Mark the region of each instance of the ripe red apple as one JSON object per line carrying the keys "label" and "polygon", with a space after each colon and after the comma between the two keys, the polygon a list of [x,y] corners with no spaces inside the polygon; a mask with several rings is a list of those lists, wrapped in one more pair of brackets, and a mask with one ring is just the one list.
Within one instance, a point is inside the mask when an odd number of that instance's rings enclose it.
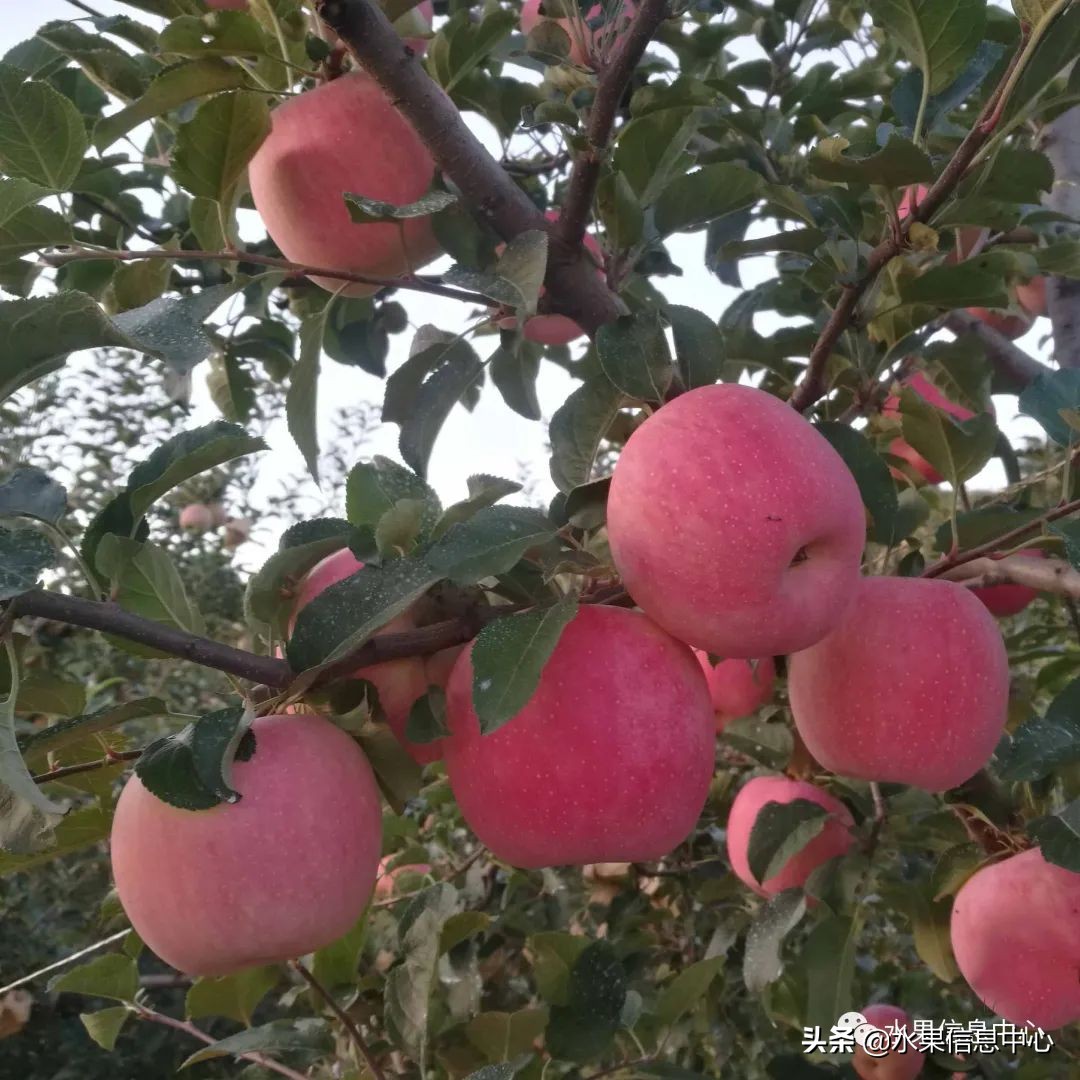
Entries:
{"label": "ripe red apple", "polygon": [[[994,616],[1004,617],[1014,615],[1025,609],[1038,595],[1038,590],[1024,585],[1010,583],[970,589],[971,593],[977,597]],[[1030,548],[1014,554],[1030,558],[1045,558],[1045,553],[1040,549]]]}
{"label": "ripe red apple", "polygon": [[406,874],[421,876],[430,874],[432,867],[428,864],[409,864],[389,868],[389,863],[393,861],[394,855],[383,857],[378,866],[378,876],[375,883],[374,892],[374,900],[389,900],[395,893],[397,879]]}
{"label": "ripe red apple", "polygon": [[450,785],[467,824],[496,857],[519,868],[659,859],[689,835],[705,803],[714,766],[714,721],[705,678],[690,649],[670,637],[645,616],[626,610],[586,604],[564,630],[532,697],[507,724],[483,736],[473,706],[472,645],[457,660],[447,690],[449,737],[443,740]]}
{"label": "ripe red apple", "polygon": [[[559,346],[568,344],[584,334],[584,330],[574,321],[568,317],[560,314],[539,314],[526,319],[523,329],[523,334],[526,339],[546,346]],[[597,263],[597,277],[603,277],[602,265],[604,260],[603,250],[593,235],[586,234],[584,238],[584,246]],[[510,316],[499,320],[498,324],[501,329],[513,329],[516,325],[516,317]],[[551,210],[545,214],[546,219],[553,222],[559,219],[558,211]],[[501,253],[506,245],[500,245],[497,251]],[[546,290],[542,285],[540,292],[541,297]]]}
{"label": "ripe red apple", "polygon": [[[976,415],[970,409],[950,401],[923,373],[917,372],[905,379],[905,385],[919,395],[923,400],[959,420],[966,420]],[[896,437],[889,446],[889,453],[908,462],[929,484],[939,484],[944,478],[930,463],[901,437]],[[881,413],[886,416],[900,417],[900,397],[892,394],[886,400]],[[898,470],[892,469],[894,476],[902,478]]]}
{"label": "ripe red apple", "polygon": [[1045,277],[1039,276],[1026,283],[1021,283],[1016,286],[1017,299],[1021,306],[1034,318],[1047,316],[1047,283]]}
{"label": "ripe red apple", "polygon": [[112,868],[120,901],[136,932],[160,958],[190,975],[224,975],[246,967],[281,962],[332,943],[355,924],[371,895],[381,848],[381,802],[372,771],[360,748],[347,734],[320,716],[272,715],[253,722],[256,750],[250,760],[234,762],[232,780],[241,800],[200,811],[181,810],[158,799],[133,774],[118,800],[111,836]]}
{"label": "ripe red apple", "polygon": [[879,1047],[872,1047],[874,1055],[862,1047],[857,1047],[854,1053],[852,1065],[860,1080],[915,1080],[922,1072],[926,1056],[924,1051],[911,1045],[900,1033],[913,1034],[914,1026],[906,1011],[896,1006],[885,1004],[875,1004],[864,1007],[862,1013],[870,1024],[888,1033],[895,1040],[895,1048],[888,1049],[885,1054],[878,1054]]}
{"label": "ripe red apple", "polygon": [[[412,705],[426,693],[428,685],[423,658],[407,657],[359,668],[351,673],[351,677],[371,682],[378,692],[380,704],[390,729],[417,763],[423,765],[439,759],[441,755],[440,742],[425,744],[412,743],[404,737]],[[290,633],[301,610],[324,590],[357,572],[364,566],[348,549],[342,549],[322,560],[303,579],[296,593],[289,628]],[[406,612],[386,625],[383,633],[399,633],[414,629],[415,623],[410,613]]]}
{"label": "ripe red apple", "polygon": [[874,577],[861,580],[854,600],[835,629],[818,644],[789,658],[788,689],[795,725],[812,756],[825,768],[844,776],[873,781],[903,783],[930,791],[943,791],[963,783],[987,763],[1000,737],[1006,717],[1009,681],[1008,660],[998,627],[984,606],[962,586],[938,579]]}
{"label": "ripe red apple", "polygon": [[184,507],[179,513],[179,525],[182,530],[203,533],[215,527],[215,517],[211,508],[204,504],[196,503]]}
{"label": "ripe red apple", "polygon": [[1014,340],[1022,336],[1030,330],[1033,320],[1019,315],[1000,312],[981,307],[973,307],[968,309],[969,313],[979,319],[1010,340]]}
{"label": "ripe red apple", "polygon": [[[605,25],[593,31],[587,24],[603,16],[604,8],[600,3],[590,8],[583,19],[557,18],[553,19],[567,32],[571,42],[569,61],[582,66],[590,66],[590,53],[623,31],[633,16],[636,5],[630,0],[624,0],[612,17],[605,21]],[[540,11],[542,0],[524,0],[521,11],[520,22],[521,32],[526,35],[545,17]]]}
{"label": "ripe red apple", "polygon": [[1049,1031],[1080,1020],[1080,875],[1046,861],[1039,849],[1031,849],[981,869],[962,886],[954,901],[951,919],[951,939],[958,968],[978,998],[991,1010],[1014,1024],[1032,1024]]}
{"label": "ripe red apple", "polygon": [[[431,261],[440,253],[428,215],[400,222],[352,223],[342,195],[347,192],[400,205],[413,202],[429,191],[435,166],[423,143],[370,77],[356,71],[301,94],[273,110],[271,131],[250,163],[249,173],[252,197],[270,235],[287,259],[309,266],[389,277],[400,276]],[[377,286],[352,284],[346,295],[365,296],[376,291]],[[341,286],[341,280],[314,276],[313,281],[331,291]]]}
{"label": "ripe red apple", "polygon": [[607,525],[612,556],[628,591],[645,613],[680,640],[724,658],[752,658],[777,655],[808,647],[829,632],[847,605],[857,583],[865,533],[865,514],[854,479],[841,458],[818,432],[794,410],[772,395],[744,385],[724,384],[693,389],[663,406],[631,434],[615,466],[608,503]]}
{"label": "ripe red apple", "polygon": [[[850,830],[855,823],[846,806],[829,793],[807,782],[793,780],[780,776],[759,776],[748,781],[737,794],[730,811],[727,824],[727,853],[733,872],[746,885],[761,895],[770,897],[790,888],[801,887],[816,868],[830,859],[844,854],[854,841]],[[785,864],[779,873],[760,883],[753,876],[748,863],[748,848],[753,827],[763,807],[769,803],[789,803],[796,800],[808,800],[826,809],[830,816],[823,829],[815,838]]]}
{"label": "ripe red apple", "polygon": [[694,650],[708,681],[713,706],[716,716],[716,728],[719,733],[732,720],[751,715],[772,699],[775,676],[775,663],[771,656],[755,662],[744,659],[725,659],[714,665],[710,663],[707,651]]}

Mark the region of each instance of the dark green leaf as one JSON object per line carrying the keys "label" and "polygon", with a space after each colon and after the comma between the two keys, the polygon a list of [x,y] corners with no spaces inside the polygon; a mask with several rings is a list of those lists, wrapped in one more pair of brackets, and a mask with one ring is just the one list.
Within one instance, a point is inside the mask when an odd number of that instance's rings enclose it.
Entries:
{"label": "dark green leaf", "polygon": [[56,565],[57,555],[49,541],[43,536],[29,528],[10,530],[0,527],[0,600],[6,600],[19,595],[35,587],[43,571]]}
{"label": "dark green leaf", "polygon": [[65,719],[31,734],[21,744],[23,754],[28,757],[52,753],[131,720],[168,715],[168,707],[164,701],[155,697],[149,697],[102,708],[86,714]]}
{"label": "dark green leaf", "polygon": [[435,189],[413,202],[402,206],[348,192],[343,194],[351,220],[356,223],[365,223],[403,221],[419,217],[426,217],[445,209],[457,202],[457,197],[449,192]]}
{"label": "dark green leaf", "polygon": [[660,234],[694,231],[703,228],[712,220],[753,205],[761,196],[765,182],[759,174],[741,165],[722,163],[705,166],[691,173],[676,177],[664,190],[657,201],[655,211],[655,225]]}
{"label": "dark green leaf", "polygon": [[481,510],[494,505],[503,498],[521,491],[522,484],[482,473],[468,477],[467,483],[470,497],[449,507],[441,515],[435,525],[433,532],[434,538],[439,538],[453,526],[469,520]]}
{"label": "dark green leaf", "polygon": [[662,404],[674,373],[666,340],[656,313],[623,316],[601,326],[596,337],[596,352],[600,366],[614,387],[629,398]]}
{"label": "dark green leaf", "polygon": [[281,1019],[231,1035],[195,1052],[181,1064],[182,1069],[201,1062],[224,1056],[234,1056],[252,1052],[267,1053],[276,1056],[284,1053],[301,1052],[309,1057],[322,1056],[331,1050],[333,1040],[325,1020],[315,1017],[302,1017],[293,1019]]}
{"label": "dark green leaf", "polygon": [[73,993],[91,997],[108,998],[124,1001],[133,1001],[138,988],[138,972],[134,960],[121,953],[110,953],[58,975],[51,980],[48,987],[50,993]]}
{"label": "dark green leaf", "polygon": [[469,585],[509,571],[528,551],[551,540],[556,530],[544,513],[533,508],[508,506],[489,506],[451,527],[425,554],[426,562],[442,577],[451,579],[460,585]]}
{"label": "dark green leaf", "polygon": [[106,1051],[112,1051],[121,1030],[131,1013],[127,1006],[116,1006],[99,1010],[93,1013],[80,1014],[80,1018],[91,1039]]}
{"label": "dark green leaf", "polygon": [[502,345],[488,359],[488,373],[507,406],[526,419],[532,421],[541,420],[542,414],[536,390],[536,383],[540,368],[540,352],[537,347],[523,340],[517,340],[515,348]]}
{"label": "dark green leaf", "polygon": [[626,398],[605,375],[587,378],[567,399],[552,417],[549,430],[552,453],[550,468],[552,478],[560,490],[566,492],[590,480],[594,461],[600,445],[620,410],[628,404]]}
{"label": "dark green leaf", "polygon": [[24,466],[15,470],[7,480],[0,484],[0,516],[26,516],[57,524],[67,511],[67,493],[64,487],[39,468],[32,466]]}
{"label": "dark green leaf", "polygon": [[865,507],[872,517],[876,536],[891,537],[890,544],[902,538],[895,534],[899,507],[895,483],[884,460],[866,437],[849,426],[838,422],[824,422],[818,425],[818,429],[840,455],[856,480]]}
{"label": "dark green leaf", "polygon": [[1080,873],[1080,799],[1076,799],[1058,813],[1039,818],[1031,822],[1028,827],[1030,833],[1038,842],[1046,861],[1076,873]]}
{"label": "dark green leaf", "polygon": [[831,1027],[836,1018],[848,1012],[859,1003],[852,1000],[857,941],[862,928],[861,913],[857,910],[855,916],[837,915],[827,917],[814,926],[803,947],[799,962],[806,972],[808,1010],[806,1019],[807,1025]]}
{"label": "dark green leaf", "polygon": [[427,694],[421,697],[412,705],[406,725],[405,736],[410,743],[425,744],[434,742],[450,734],[446,720],[445,693],[439,687],[429,687]]}
{"label": "dark green leaf", "polygon": [[1035,781],[1055,769],[1080,760],[1080,679],[1075,679],[1066,686],[1049,705],[1043,717],[1031,719],[1015,730],[1006,749],[999,757],[999,772],[1003,779],[1014,781]]}
{"label": "dark green leaf", "polygon": [[300,358],[291,371],[286,398],[286,412],[289,431],[304,458],[310,474],[319,483],[318,460],[319,456],[317,398],[322,344],[328,315],[334,303],[330,300],[320,311],[305,318],[300,327]]}
{"label": "dark green leaf", "polygon": [[724,339],[717,326],[707,315],[697,309],[680,305],[667,305],[663,310],[672,330],[675,347],[678,375],[684,387],[689,390],[702,386],[712,385],[721,379],[725,356]]}
{"label": "dark green leaf", "polygon": [[977,415],[966,421],[957,421],[923,400],[917,393],[905,387],[900,395],[903,438],[955,487],[980,471],[993,454],[999,434],[993,417],[988,414]]}
{"label": "dark green leaf", "polygon": [[613,946],[606,941],[597,941],[585,947],[571,969],[567,1005],[556,1005],[551,1008],[545,1041],[548,1052],[555,1058],[584,1063],[601,1057],[610,1050],[621,1021],[621,1015],[627,992],[626,974]]}
{"label": "dark green leaf", "polygon": [[1080,407],[1080,369],[1066,368],[1042,373],[1019,395],[1018,406],[1020,412],[1033,418],[1040,424],[1052,440],[1063,446],[1068,446],[1077,440],[1077,430],[1066,418],[1075,416]]}
{"label": "dark green leaf", "polygon": [[787,803],[771,802],[764,805],[755,820],[749,840],[747,855],[751,872],[759,883],[767,881],[782,871],[788,862],[820,834],[828,822],[828,812],[818,804],[804,799],[797,799]]}
{"label": "dark green leaf", "polygon": [[669,1024],[674,1023],[679,1017],[692,1008],[702,999],[717,976],[724,969],[725,957],[717,956],[709,959],[701,960],[682,969],[663,989],[657,999],[653,1011],[660,1023]]}
{"label": "dark green leaf", "polygon": [[256,1007],[263,998],[279,981],[280,973],[277,967],[255,967],[222,977],[197,978],[188,990],[185,1001],[185,1012],[188,1018],[195,1019],[210,1016],[223,1016],[249,1026]]}
{"label": "dark green leaf", "polygon": [[430,530],[441,513],[441,505],[437,495],[428,483],[411,470],[384,456],[376,456],[369,462],[362,462],[353,467],[348,476],[346,488],[346,515],[354,526],[376,526],[382,517],[401,500],[417,500],[424,506],[422,526],[426,530]]}
{"label": "dark green leaf", "polygon": [[823,179],[839,183],[858,183],[897,187],[934,180],[934,166],[927,154],[908,140],[893,133],[884,147],[862,157],[844,153],[851,145],[847,139],[838,135],[824,139],[815,148],[809,159],[810,168],[813,174]]}

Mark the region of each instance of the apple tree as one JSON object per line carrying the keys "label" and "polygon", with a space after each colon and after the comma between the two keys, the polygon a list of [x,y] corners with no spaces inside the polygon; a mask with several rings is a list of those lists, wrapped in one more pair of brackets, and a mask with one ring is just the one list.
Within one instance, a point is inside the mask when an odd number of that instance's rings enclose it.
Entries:
{"label": "apple tree", "polygon": [[[122,0],[109,11],[71,0],[72,11],[0,58],[0,859],[17,972],[5,965],[0,1005],[22,1010],[28,986],[59,1026],[73,1000],[83,1028],[32,1045],[10,1036],[17,1069],[42,1078],[84,1057],[86,1072],[312,1078],[772,1077],[1066,1077],[1080,1069],[1080,487],[1072,472],[1080,403],[1080,5],[1074,0],[612,0],[578,5],[568,0]],[[452,498],[432,484],[433,463],[454,459],[447,418],[484,400],[547,433],[549,492],[517,475],[462,475]],[[380,407],[326,417],[337,387],[376,385]],[[286,430],[307,471],[293,478],[271,445]],[[396,456],[370,452],[384,424],[396,429]],[[544,395],[570,380],[565,399],[545,416]]]}

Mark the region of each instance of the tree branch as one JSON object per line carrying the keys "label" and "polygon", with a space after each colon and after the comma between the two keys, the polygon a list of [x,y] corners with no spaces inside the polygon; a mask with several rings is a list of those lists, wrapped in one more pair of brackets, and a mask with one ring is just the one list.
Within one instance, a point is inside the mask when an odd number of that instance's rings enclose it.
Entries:
{"label": "tree branch", "polygon": [[604,160],[618,113],[618,108],[635,69],[660,25],[669,16],[668,0],[643,0],[628,26],[619,36],[609,59],[600,73],[597,90],[589,115],[586,131],[588,146],[574,162],[562,211],[554,231],[568,247],[580,245],[583,239]]}
{"label": "tree branch", "polygon": [[[1080,105],[1058,116],[1049,126],[1045,148],[1054,168],[1055,186],[1045,201],[1049,208],[1080,221]],[[1080,368],[1080,280],[1051,276],[1047,281],[1047,309],[1053,328],[1056,362],[1060,368]]]}
{"label": "tree branch", "polygon": [[1050,369],[1027,353],[985,322],[963,310],[954,310],[944,317],[943,325],[957,336],[974,335],[983,346],[997,376],[994,387],[1004,393],[1018,394],[1036,378]]}
{"label": "tree branch", "polygon": [[280,270],[305,278],[314,276],[375,286],[407,289],[486,306],[490,305],[490,299],[482,294],[447,286],[436,279],[417,275],[388,278],[298,264],[282,259],[250,252],[217,252],[198,250],[193,251],[155,248],[142,250],[79,250],[44,256],[44,260],[51,266],[60,266],[79,261],[111,261],[129,262],[154,259],[168,259],[179,262],[198,261],[245,262]]}
{"label": "tree branch", "polygon": [[74,775],[96,770],[120,763],[136,760],[142,755],[143,750],[135,750],[110,753],[103,758],[59,768],[32,777],[34,783],[39,784],[55,781]]}
{"label": "tree branch", "polygon": [[989,139],[1005,102],[1004,94],[1020,64],[1029,55],[1028,38],[1026,34],[997,88],[985,104],[976,122],[912,214],[905,218],[896,229],[869,254],[865,272],[858,280],[844,287],[838,302],[811,351],[803,381],[796,387],[789,402],[798,411],[804,411],[823,397],[827,390],[824,379],[825,368],[835,346],[853,319],[860,300],[887,264],[902,252],[907,244],[910,227],[916,222],[926,223],[943,204],[963,178],[979,151]]}
{"label": "tree branch", "polygon": [[[317,0],[320,16],[333,29],[425,143],[442,173],[456,186],[467,203],[507,241],[528,230],[547,230],[547,223],[539,209],[487,151],[466,124],[449,96],[432,80],[411,49],[403,41],[374,0]],[[617,299],[596,274],[592,259],[586,259],[581,245],[569,246],[553,235],[545,280],[551,309],[569,316],[591,335],[601,325],[618,317]]]}

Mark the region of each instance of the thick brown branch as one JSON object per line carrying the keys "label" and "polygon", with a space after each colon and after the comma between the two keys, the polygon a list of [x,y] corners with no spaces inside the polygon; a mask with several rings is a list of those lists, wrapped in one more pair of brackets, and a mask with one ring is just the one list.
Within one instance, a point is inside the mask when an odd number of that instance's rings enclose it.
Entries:
{"label": "thick brown branch", "polygon": [[860,300],[890,261],[901,253],[907,244],[910,227],[916,222],[926,223],[958,186],[980,150],[992,135],[1003,102],[1003,94],[1026,51],[1025,37],[997,88],[985,105],[976,122],[912,214],[903,220],[896,229],[869,254],[864,272],[858,280],[844,287],[838,302],[812,349],[803,381],[797,386],[790,399],[790,404],[799,411],[804,411],[819,400],[827,391],[824,375],[829,358],[841,336],[851,323]]}
{"label": "thick brown branch", "polygon": [[996,374],[995,391],[1018,394],[1040,375],[1050,370],[981,319],[961,310],[954,310],[945,317],[943,325],[959,337],[969,334],[975,336],[982,344]]}
{"label": "thick brown branch", "polygon": [[562,242],[569,247],[581,245],[601,171],[618,113],[618,108],[635,69],[657,30],[669,13],[668,0],[643,0],[629,25],[619,36],[610,57],[601,70],[597,89],[586,128],[588,146],[575,160],[569,181],[567,193],[556,231]]}
{"label": "thick brown branch", "polygon": [[[319,0],[319,14],[343,41],[425,143],[442,173],[454,184],[468,205],[506,241],[528,230],[548,228],[544,216],[469,129],[451,98],[432,80],[410,48],[400,38],[378,4],[370,0]],[[569,247],[558,237],[552,237],[545,282],[552,310],[568,315],[590,334],[619,314],[616,299],[596,273],[592,261],[585,259],[580,245]]]}
{"label": "thick brown branch", "polygon": [[442,296],[476,304],[488,305],[491,301],[483,295],[445,285],[436,279],[417,275],[389,278],[297,264],[286,260],[250,252],[217,252],[197,250],[193,251],[158,248],[141,250],[78,250],[45,256],[45,261],[51,266],[61,266],[78,261],[114,261],[127,262],[157,259],[170,259],[176,261],[211,261],[244,262],[279,270],[304,278],[313,276],[384,287],[399,288]]}
{"label": "thick brown branch", "polygon": [[1080,573],[1067,562],[1059,559],[1033,559],[1015,555],[999,559],[983,556],[972,560],[954,568],[941,576],[973,588],[1007,584],[1017,584],[1044,592],[1060,595],[1074,599],[1080,599]]}

